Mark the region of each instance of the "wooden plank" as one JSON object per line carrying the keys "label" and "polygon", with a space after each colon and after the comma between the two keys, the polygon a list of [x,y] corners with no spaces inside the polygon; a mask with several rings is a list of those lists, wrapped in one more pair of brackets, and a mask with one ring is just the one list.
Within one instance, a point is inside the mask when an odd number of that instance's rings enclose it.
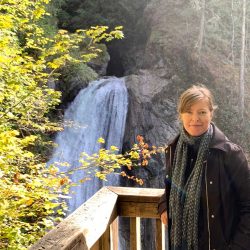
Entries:
{"label": "wooden plank", "polygon": [[81,250],[90,249],[106,230],[113,221],[117,216],[117,210],[116,206],[118,195],[108,189],[109,188],[104,187],[99,191],[73,213],[69,216],[63,221],[54,229],[44,236],[43,238],[30,248],[30,250],[71,250],[78,245],[77,244],[81,246]]}
{"label": "wooden plank", "polygon": [[91,247],[91,250],[118,250],[118,218],[116,218],[110,226],[96,243]]}
{"label": "wooden plank", "polygon": [[158,204],[156,203],[144,203],[126,202],[118,202],[118,214],[119,216],[130,217],[152,218],[159,218],[158,209],[157,210]]}
{"label": "wooden plank", "polygon": [[69,249],[73,250],[85,250],[86,248],[86,246],[81,243],[81,241],[76,244],[78,245],[76,245],[72,248]]}
{"label": "wooden plank", "polygon": [[104,233],[101,238],[101,245],[100,250],[109,250],[111,249],[110,238],[110,227],[108,227],[106,231]]}
{"label": "wooden plank", "polygon": [[155,237],[156,249],[159,250],[165,250],[165,226],[161,221],[160,219],[156,219],[156,228]]}
{"label": "wooden plank", "polygon": [[110,227],[111,233],[111,250],[118,250],[119,246],[119,231],[118,220],[118,216],[113,222]]}
{"label": "wooden plank", "polygon": [[138,217],[132,217],[134,218],[130,218],[130,250],[141,250],[141,239],[140,222],[140,218]]}
{"label": "wooden plank", "polygon": [[164,189],[148,188],[143,188],[123,187],[113,187],[109,186],[107,188],[115,193],[119,196],[118,199],[118,201],[125,201],[144,202],[150,202],[154,203],[159,201],[159,198],[163,195],[164,191]]}
{"label": "wooden plank", "polygon": [[97,242],[95,242],[95,244],[89,249],[92,250],[109,250],[111,249],[110,242],[110,232],[109,228],[108,228]]}
{"label": "wooden plank", "polygon": [[[67,249],[74,250],[83,250],[87,249],[86,243],[83,239],[83,237],[81,241],[81,237],[78,237],[80,238],[76,238],[80,240],[76,242],[75,240],[76,243],[71,244],[65,248],[65,249],[69,250]],[[76,245],[73,245],[74,244]]]}
{"label": "wooden plank", "polygon": [[99,240],[96,242],[95,243],[90,249],[91,250],[99,250],[100,248],[100,240]]}

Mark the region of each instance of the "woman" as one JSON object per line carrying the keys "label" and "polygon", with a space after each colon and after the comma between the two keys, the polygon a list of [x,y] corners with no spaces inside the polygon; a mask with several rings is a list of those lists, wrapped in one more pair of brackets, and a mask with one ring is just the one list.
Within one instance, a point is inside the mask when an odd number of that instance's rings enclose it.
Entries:
{"label": "woman", "polygon": [[165,194],[160,199],[158,208],[163,224],[168,225],[170,244],[170,250],[208,250],[212,249],[221,250],[250,250],[250,169],[245,156],[241,148],[227,139],[223,133],[211,122],[215,106],[213,102],[213,98],[209,90],[203,86],[193,86],[182,94],[179,101],[178,110],[179,116],[182,126],[180,133],[174,141],[169,146],[166,150],[166,165],[167,169]]}

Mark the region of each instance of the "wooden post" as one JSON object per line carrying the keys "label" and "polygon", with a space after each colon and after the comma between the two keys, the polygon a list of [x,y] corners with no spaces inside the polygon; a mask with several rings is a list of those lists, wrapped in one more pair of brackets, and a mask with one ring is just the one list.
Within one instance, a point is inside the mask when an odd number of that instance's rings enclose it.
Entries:
{"label": "wooden post", "polygon": [[99,250],[100,248],[100,240],[99,240],[89,249],[92,250]]}
{"label": "wooden post", "polygon": [[156,219],[156,230],[155,234],[156,233],[155,237],[156,239],[156,249],[159,250],[165,250],[165,225],[162,223],[160,219]]}
{"label": "wooden post", "polygon": [[102,236],[91,248],[91,250],[118,250],[118,218],[116,218],[111,225],[107,229]]}
{"label": "wooden post", "polygon": [[101,241],[101,245],[100,250],[108,250],[112,249],[110,247],[110,228],[109,226],[103,235],[102,234]]}
{"label": "wooden post", "polygon": [[141,240],[140,223],[140,218],[138,217],[131,217],[130,220],[130,250],[141,250]]}
{"label": "wooden post", "polygon": [[118,245],[119,233],[118,218],[119,217],[117,217],[110,226],[111,236],[111,250],[118,250]]}

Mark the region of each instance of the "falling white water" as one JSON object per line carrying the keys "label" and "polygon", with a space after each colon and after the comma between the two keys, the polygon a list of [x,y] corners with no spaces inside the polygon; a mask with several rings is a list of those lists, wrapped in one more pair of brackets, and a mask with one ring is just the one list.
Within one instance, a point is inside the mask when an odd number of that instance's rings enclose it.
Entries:
{"label": "falling white water", "polygon": [[[68,171],[81,165],[79,161],[82,151],[91,154],[97,152],[100,148],[100,144],[97,143],[98,138],[104,137],[106,149],[113,145],[121,149],[125,127],[128,101],[127,98],[127,90],[125,85],[124,78],[110,77],[91,82],[88,87],[80,91],[78,95],[65,112],[64,121],[65,129],[57,134],[55,141],[58,146],[55,150],[51,159],[48,164],[59,162],[66,162],[70,164],[70,167],[60,166],[61,171]],[[70,214],[72,212],[90,197],[105,184],[97,178],[90,179],[92,180],[71,188],[72,194],[68,202]],[[73,182],[77,183],[87,175],[87,170],[79,170],[69,177]],[[112,175],[107,185],[119,185],[119,177],[116,175]]]}

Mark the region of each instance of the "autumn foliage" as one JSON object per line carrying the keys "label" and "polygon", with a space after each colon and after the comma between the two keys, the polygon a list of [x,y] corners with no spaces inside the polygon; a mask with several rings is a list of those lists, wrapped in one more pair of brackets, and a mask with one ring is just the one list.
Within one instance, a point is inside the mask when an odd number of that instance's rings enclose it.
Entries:
{"label": "autumn foliage", "polygon": [[[71,169],[70,172],[79,170],[80,169],[95,169],[94,173],[90,172],[89,176],[84,176],[81,182],[89,181],[93,175],[105,181],[107,180],[107,176],[111,174],[117,174],[130,180],[136,181],[135,182],[140,185],[143,185],[143,180],[138,176],[130,175],[131,170],[135,170],[139,167],[147,167],[152,156],[158,152],[162,152],[163,148],[154,146],[149,147],[149,146],[144,140],[143,136],[139,135],[138,134],[137,138],[137,143],[133,145],[131,149],[123,154],[118,153],[119,149],[113,145],[108,149],[101,147],[98,152],[92,155],[88,155],[87,153],[83,152],[80,160],[81,166],[76,168]],[[98,141],[101,145],[105,145],[105,141],[103,138],[99,138]]]}
{"label": "autumn foliage", "polygon": [[15,250],[26,249],[38,239],[49,229],[63,217],[66,207],[62,198],[67,194],[69,181],[67,176],[53,168],[46,168],[45,162],[47,158],[45,154],[53,145],[48,134],[61,130],[57,123],[50,120],[50,112],[60,103],[60,93],[49,87],[49,83],[55,82],[60,68],[69,63],[85,63],[99,55],[100,51],[95,44],[103,40],[109,41],[115,38],[123,38],[121,27],[107,33],[108,27],[93,27],[88,30],[79,30],[73,34],[61,29],[54,36],[47,36],[46,31],[41,24],[41,20],[48,15],[45,7],[49,0],[5,0],[0,2],[0,131],[0,249],[11,249]]}
{"label": "autumn foliage", "polygon": [[[119,39],[123,37],[122,27],[117,27],[108,33],[108,27],[104,26],[91,27],[87,30],[78,30],[73,34],[61,29],[53,36],[47,36],[45,31],[40,21],[47,15],[45,6],[50,0],[24,0],[20,1],[14,0],[5,0],[0,2],[0,142],[0,249],[19,250],[26,249],[41,237],[65,216],[66,206],[65,200],[68,196],[68,192],[71,182],[68,173],[63,173],[55,166],[46,167],[47,154],[54,144],[50,139],[49,135],[61,130],[61,127],[50,119],[50,112],[60,103],[60,93],[49,87],[49,83],[55,83],[61,68],[70,63],[85,63],[97,57],[101,51],[97,44],[104,40],[109,41],[115,38]],[[151,148],[145,143],[143,137],[137,136],[138,143],[133,146],[131,150],[122,155],[114,145],[109,149],[100,148],[99,152],[90,156],[83,152],[80,168],[90,168],[95,165],[100,168],[93,173],[99,178],[105,180],[108,174],[120,174],[143,185],[143,181],[138,177],[130,176],[120,171],[123,166],[130,170],[134,168],[147,166],[150,156],[156,152],[156,148]],[[82,182],[89,180],[92,176],[83,176]],[[100,138],[99,143],[103,144],[104,140]]]}

